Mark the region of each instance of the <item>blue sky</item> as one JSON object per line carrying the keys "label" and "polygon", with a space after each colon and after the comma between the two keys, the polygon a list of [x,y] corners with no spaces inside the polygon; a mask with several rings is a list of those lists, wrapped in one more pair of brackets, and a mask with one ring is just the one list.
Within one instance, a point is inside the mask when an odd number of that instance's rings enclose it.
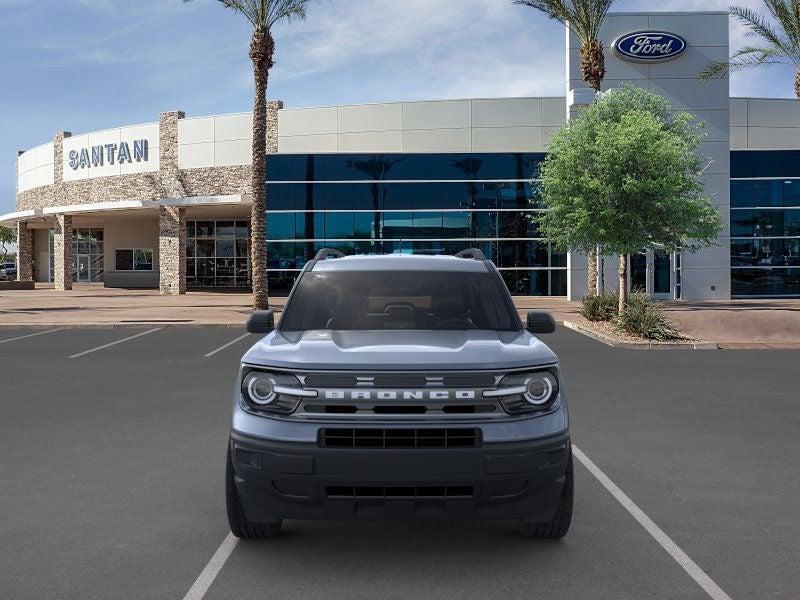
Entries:
{"label": "blue sky", "polygon": [[[252,77],[248,55],[249,31],[246,21],[214,0],[105,0],[0,0],[0,191],[0,214],[14,210],[14,167],[16,152],[51,140],[55,131],[66,129],[76,134],[110,127],[155,121],[162,110],[182,109],[190,116],[251,110]],[[281,99],[290,107],[407,99],[555,95],[564,94],[564,28],[528,8],[512,5],[510,0],[321,0],[310,8],[308,20],[277,29],[276,64],[270,78],[270,97]],[[792,70],[779,67],[735,76],[732,81],[732,94],[792,97]],[[660,0],[659,10],[722,10],[728,0]],[[614,10],[651,10],[652,0],[619,0]],[[742,42],[741,31],[734,30],[733,46]],[[745,3],[761,8],[760,1],[749,0]]]}

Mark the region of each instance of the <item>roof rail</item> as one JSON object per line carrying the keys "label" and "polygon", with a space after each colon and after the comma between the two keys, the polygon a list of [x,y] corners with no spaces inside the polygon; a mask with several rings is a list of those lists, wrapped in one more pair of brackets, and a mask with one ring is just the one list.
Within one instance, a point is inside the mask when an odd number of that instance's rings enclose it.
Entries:
{"label": "roof rail", "polygon": [[460,251],[454,257],[461,258],[469,258],[477,260],[487,260],[481,249],[471,248]]}
{"label": "roof rail", "polygon": [[345,257],[345,254],[337,250],[328,248],[324,248],[319,250],[315,256],[314,260],[323,260],[329,258],[340,258]]}

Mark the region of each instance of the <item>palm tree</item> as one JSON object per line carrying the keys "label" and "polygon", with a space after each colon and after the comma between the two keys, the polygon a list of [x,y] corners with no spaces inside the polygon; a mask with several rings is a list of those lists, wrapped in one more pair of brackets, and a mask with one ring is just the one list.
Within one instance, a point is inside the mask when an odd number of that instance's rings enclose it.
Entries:
{"label": "palm tree", "polygon": [[[595,92],[600,92],[602,81],[605,75],[603,44],[599,39],[599,32],[605,18],[614,0],[514,0],[515,4],[532,7],[544,13],[550,18],[562,22],[580,41],[580,63],[582,78]],[[588,254],[588,292],[590,296],[595,294],[597,285],[597,253],[593,247]]]}
{"label": "palm tree", "polygon": [[700,73],[699,78],[705,80],[727,76],[729,72],[775,64],[790,64],[796,68],[795,93],[800,100],[800,0],[765,0],[770,19],[747,7],[734,6],[729,9],[731,14],[744,24],[748,30],[747,36],[758,39],[761,45],[750,45],[740,49],[733,54],[728,61],[717,61],[710,64]]}
{"label": "palm tree", "polygon": [[253,200],[251,210],[251,265],[252,271],[253,305],[255,310],[268,308],[268,293],[265,226],[266,198],[266,96],[269,72],[273,65],[275,45],[272,33],[272,27],[281,22],[305,18],[307,5],[314,0],[217,0],[226,8],[234,10],[246,18],[253,27],[249,55],[253,63],[255,90],[253,117],[252,163],[251,175]]}

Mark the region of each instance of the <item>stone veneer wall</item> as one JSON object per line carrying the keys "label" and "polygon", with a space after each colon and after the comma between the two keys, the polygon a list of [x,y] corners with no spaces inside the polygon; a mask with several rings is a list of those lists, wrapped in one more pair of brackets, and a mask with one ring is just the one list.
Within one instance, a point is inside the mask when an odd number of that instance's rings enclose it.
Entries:
{"label": "stone veneer wall", "polygon": [[54,284],[57,291],[72,290],[72,264],[73,266],[72,253],[73,248],[72,239],[73,234],[72,221],[72,217],[69,215],[57,215],[55,220],[54,237]]}
{"label": "stone veneer wall", "polygon": [[[162,113],[159,120],[160,169],[159,173],[148,173],[101,177],[63,183],[62,159],[63,139],[72,135],[67,132],[58,132],[54,138],[55,161],[54,166],[54,185],[40,187],[18,193],[16,205],[18,211],[64,205],[73,205],[121,200],[153,200],[194,196],[250,194],[250,165],[240,165],[181,170],[177,168],[178,138],[178,120],[185,116],[180,110]],[[278,110],[284,106],[281,101],[269,101],[267,113],[267,152],[273,153],[278,151]]]}
{"label": "stone veneer wall", "polygon": [[33,261],[34,251],[33,230],[26,225],[28,224],[20,221],[17,225],[17,281],[33,281]]}
{"label": "stone veneer wall", "polygon": [[186,228],[185,209],[180,207],[159,206],[159,289],[162,294],[176,295],[185,293],[186,289]]}

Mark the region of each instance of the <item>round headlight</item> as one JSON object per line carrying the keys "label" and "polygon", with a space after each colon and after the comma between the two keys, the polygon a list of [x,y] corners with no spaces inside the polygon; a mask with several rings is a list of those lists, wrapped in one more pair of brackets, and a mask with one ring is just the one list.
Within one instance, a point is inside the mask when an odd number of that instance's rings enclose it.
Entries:
{"label": "round headlight", "polygon": [[553,384],[547,373],[541,373],[528,378],[525,383],[526,390],[524,395],[527,402],[534,405],[542,405],[547,403],[551,398],[553,391]]}
{"label": "round headlight", "polygon": [[273,380],[260,375],[253,374],[249,378],[247,385],[247,390],[250,400],[256,404],[261,405],[266,405],[272,403],[276,397]]}

